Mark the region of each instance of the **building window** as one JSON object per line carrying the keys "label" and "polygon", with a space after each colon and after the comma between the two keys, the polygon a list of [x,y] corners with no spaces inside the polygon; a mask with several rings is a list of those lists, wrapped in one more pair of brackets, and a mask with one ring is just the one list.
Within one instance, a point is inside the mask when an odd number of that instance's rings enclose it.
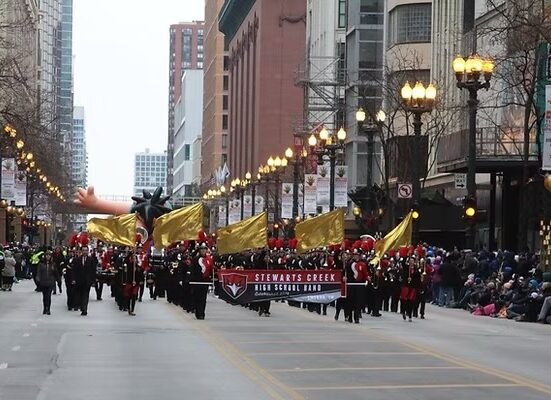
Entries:
{"label": "building window", "polygon": [[222,137],[222,148],[225,149],[227,148],[227,140],[228,136],[227,134],[223,134]]}
{"label": "building window", "polygon": [[229,69],[229,58],[228,56],[224,56],[223,63],[223,67],[224,71],[228,71]]}
{"label": "building window", "polygon": [[191,157],[191,146],[189,144],[185,144],[184,147],[184,159],[185,161],[189,161]]}
{"label": "building window", "polygon": [[223,110],[228,110],[228,97],[227,95],[223,95]]}
{"label": "building window", "polygon": [[229,77],[228,75],[224,75],[223,78],[223,90],[228,90],[229,84]]}
{"label": "building window", "polygon": [[227,130],[228,128],[228,115],[222,115],[222,128],[223,130]]}
{"label": "building window", "polygon": [[384,22],[384,0],[361,0],[360,5],[360,25],[382,25]]}
{"label": "building window", "polygon": [[347,1],[345,0],[339,0],[338,5],[338,28],[346,28],[346,5]]}
{"label": "building window", "polygon": [[427,4],[415,4],[399,6],[393,9],[389,15],[389,45],[407,43],[415,43],[430,42],[431,38],[431,3]]}

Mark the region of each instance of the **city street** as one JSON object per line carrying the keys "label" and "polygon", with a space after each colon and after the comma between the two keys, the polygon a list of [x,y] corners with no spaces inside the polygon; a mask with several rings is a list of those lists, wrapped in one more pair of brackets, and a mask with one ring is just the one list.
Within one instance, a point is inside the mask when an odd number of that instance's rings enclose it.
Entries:
{"label": "city street", "polygon": [[365,317],[360,326],[334,321],[331,315],[321,316],[279,303],[272,304],[272,318],[260,318],[250,310],[238,306],[232,307],[209,295],[206,321],[199,321],[162,299],[138,304],[136,318],[118,311],[108,295],[101,303],[91,299],[88,318],[65,310],[65,294],[54,296],[51,316],[41,316],[41,294],[33,292],[31,281],[16,285],[13,293],[0,292],[0,312],[3,318],[0,333],[0,398],[12,400],[142,399],[177,399],[186,398],[209,399],[426,399],[551,399],[551,377],[548,372],[551,348],[547,343],[551,331],[549,326],[473,317],[463,311],[429,308],[426,321],[403,322],[397,314],[386,314],[381,318]]}

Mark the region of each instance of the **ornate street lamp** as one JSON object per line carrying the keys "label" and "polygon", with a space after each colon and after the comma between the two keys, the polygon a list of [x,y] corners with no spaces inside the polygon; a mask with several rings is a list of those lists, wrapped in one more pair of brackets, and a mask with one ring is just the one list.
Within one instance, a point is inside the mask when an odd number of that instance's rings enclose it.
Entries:
{"label": "ornate street lamp", "polygon": [[315,136],[311,135],[308,141],[309,144],[312,149],[312,152],[316,152],[318,156],[318,164],[322,164],[324,155],[328,157],[330,161],[330,211],[334,210],[335,196],[335,170],[337,155],[343,152],[344,150],[347,133],[342,126],[335,135],[329,133],[327,129],[323,127],[319,134],[320,144],[319,149],[314,149],[317,144],[317,140]]}
{"label": "ornate street lamp", "polygon": [[356,113],[356,119],[358,127],[358,133],[360,134],[364,133],[367,138],[367,172],[366,187],[371,190],[373,178],[374,135],[383,128],[382,126],[386,118],[386,113],[382,110],[378,111],[375,116],[375,123],[371,122],[365,125],[366,113],[361,106]]}
{"label": "ornate street lamp", "polygon": [[[420,149],[421,145],[420,141],[422,122],[421,118],[424,113],[430,113],[433,109],[436,96],[436,88],[430,83],[426,88],[421,82],[417,82],[413,89],[407,81],[401,89],[401,96],[403,101],[404,109],[408,112],[412,113],[414,117],[413,121],[414,133],[413,158],[412,166],[413,210],[417,212],[417,220],[419,216],[418,209],[420,201],[420,194],[421,194],[419,166],[421,161]],[[419,227],[416,221],[413,227],[413,232],[412,243],[417,244],[419,237]]]}
{"label": "ornate street lamp", "polygon": [[[468,149],[467,172],[467,198],[463,200],[468,201],[474,204],[475,211],[476,209],[476,115],[479,102],[478,97],[478,90],[483,89],[489,90],[490,86],[490,82],[494,68],[494,61],[488,58],[483,60],[478,54],[474,54],[466,58],[458,55],[453,61],[452,66],[456,76],[458,88],[467,90],[469,94],[468,104],[469,112],[469,132]],[[468,225],[466,235],[466,247],[474,250],[475,236],[475,218],[474,217],[468,219]],[[494,238],[490,236],[490,247],[492,245]]]}

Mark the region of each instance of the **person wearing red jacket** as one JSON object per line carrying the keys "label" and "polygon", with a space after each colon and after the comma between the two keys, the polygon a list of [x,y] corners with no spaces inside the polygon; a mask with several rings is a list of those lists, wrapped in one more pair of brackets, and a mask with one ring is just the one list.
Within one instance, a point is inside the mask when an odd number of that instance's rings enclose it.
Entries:
{"label": "person wearing red jacket", "polygon": [[345,268],[345,275],[347,287],[347,310],[346,314],[350,323],[354,320],[354,323],[359,323],[359,319],[361,318],[361,312],[364,302],[365,287],[357,284],[366,283],[368,275],[367,266],[365,262],[361,260],[359,251],[356,249],[352,260],[346,263]]}

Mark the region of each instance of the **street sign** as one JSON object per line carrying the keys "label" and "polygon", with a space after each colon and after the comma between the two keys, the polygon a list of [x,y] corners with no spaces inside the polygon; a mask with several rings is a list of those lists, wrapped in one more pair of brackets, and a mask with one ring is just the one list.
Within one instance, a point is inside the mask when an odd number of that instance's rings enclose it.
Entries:
{"label": "street sign", "polygon": [[455,185],[455,189],[465,189],[467,186],[467,182],[466,184],[467,179],[465,178],[467,178],[466,174],[461,173],[457,173],[455,174],[454,175]]}
{"label": "street sign", "polygon": [[412,184],[408,183],[401,183],[403,184],[398,184],[398,198],[407,199],[412,198]]}

